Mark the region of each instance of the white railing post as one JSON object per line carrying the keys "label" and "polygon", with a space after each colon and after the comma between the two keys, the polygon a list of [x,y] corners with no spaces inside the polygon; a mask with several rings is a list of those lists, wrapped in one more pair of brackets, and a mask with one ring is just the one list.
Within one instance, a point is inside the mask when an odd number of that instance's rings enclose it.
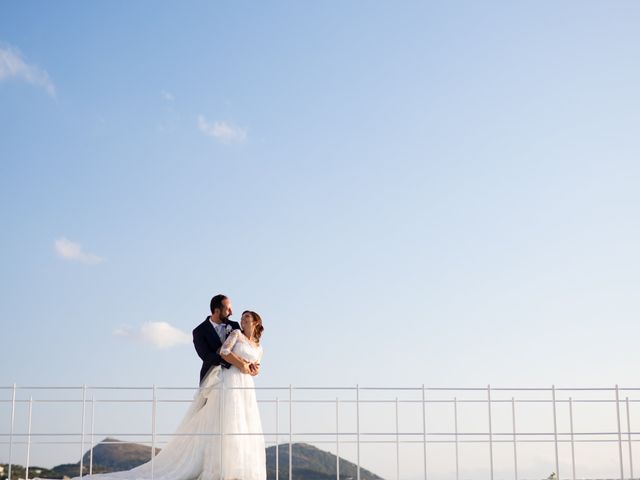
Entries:
{"label": "white railing post", "polygon": [[220,424],[219,441],[220,463],[220,477],[224,478],[225,471],[224,460],[224,449],[223,445],[224,441],[224,421],[225,399],[225,393],[224,376],[222,370],[220,373],[220,383],[221,387],[220,392],[221,392],[220,403]]}
{"label": "white railing post", "polygon": [[554,436],[555,458],[556,472],[556,476],[557,480],[561,479],[559,468],[559,461],[558,442],[557,423],[556,400],[555,385],[552,385],[552,396],[553,416]]}
{"label": "white railing post", "polygon": [[27,449],[26,459],[25,474],[25,480],[29,480],[30,453],[31,447],[31,439],[32,419],[32,415],[33,397],[30,397],[29,401],[28,422],[28,426]]}
{"label": "white railing post", "polygon": [[625,398],[626,408],[627,432],[628,446],[629,453],[630,479],[634,479],[633,464],[633,453],[632,449],[631,430],[630,416],[629,403],[629,398],[627,397]]}
{"label": "white railing post", "polygon": [[625,397],[625,401],[627,408],[627,442],[629,446],[629,478],[633,479],[633,450],[631,447],[631,417],[629,414],[629,397]]}
{"label": "white railing post", "polygon": [[569,397],[569,408],[570,430],[571,456],[572,462],[572,480],[576,480],[575,454],[574,434],[573,415],[573,402],[572,397]]}
{"label": "white railing post", "polygon": [[518,472],[517,449],[517,435],[516,422],[515,403],[515,399],[513,396],[511,400],[512,412],[512,419],[513,441],[514,468],[514,476],[515,480],[518,480]]}
{"label": "white railing post", "polygon": [[86,406],[86,395],[87,387],[84,383],[82,390],[82,413],[81,430],[80,453],[80,463],[79,461],[80,468],[79,476],[81,479],[83,475],[83,471],[84,463],[83,465],[84,455],[84,438],[85,428]]}
{"label": "white railing post", "polygon": [[360,412],[359,393],[360,391],[358,383],[356,386],[356,431],[357,439],[356,437],[357,453],[357,469],[356,474],[357,472],[356,480],[360,480],[360,462],[361,464],[360,455]]}
{"label": "white railing post", "polygon": [[398,396],[395,399],[395,415],[396,437],[396,480],[400,480],[400,450],[399,427],[399,423],[398,400]]}
{"label": "white railing post", "polygon": [[279,398],[276,396],[275,402],[276,406],[276,429],[275,434],[276,442],[275,453],[276,457],[275,462],[275,472],[276,480],[279,480]]}
{"label": "white railing post", "polygon": [[293,476],[292,475],[292,442],[293,436],[292,429],[293,431],[292,418],[293,420],[292,409],[293,404],[292,401],[292,386],[290,383],[289,388],[289,453],[288,464],[289,480],[292,480]]}
{"label": "white railing post", "polygon": [[8,480],[12,480],[12,459],[13,441],[15,418],[16,394],[17,386],[15,382],[14,382],[12,391],[11,412],[10,434],[9,439],[9,453],[8,476]]}
{"label": "white railing post", "polygon": [[624,480],[623,454],[622,447],[622,441],[621,422],[620,413],[619,390],[617,383],[615,386],[616,414],[617,422],[617,430],[618,442],[619,456],[620,480]]}
{"label": "white railing post", "polygon": [[488,412],[489,434],[489,449],[490,471],[490,476],[491,480],[494,480],[494,470],[493,447],[492,419],[491,396],[491,389],[490,385],[487,385],[487,396]]}
{"label": "white railing post", "polygon": [[339,399],[340,398],[336,397],[336,480],[340,480],[340,445],[339,412]]}
{"label": "white railing post", "polygon": [[422,384],[422,409],[423,431],[423,460],[424,476],[424,480],[427,480],[427,428],[426,405],[426,390],[424,384]]}
{"label": "white railing post", "polygon": [[151,453],[151,480],[154,480],[155,471],[154,467],[155,463],[155,456],[156,434],[156,426],[157,404],[157,395],[156,386],[154,383],[152,386],[152,412],[151,427],[152,431],[151,434],[152,438]]}
{"label": "white railing post", "polygon": [[456,480],[459,480],[459,452],[458,437],[459,433],[458,428],[458,416],[457,403],[457,399],[455,396],[453,400],[454,408],[454,430],[455,452],[456,476]]}
{"label": "white railing post", "polygon": [[91,440],[90,452],[90,456],[89,475],[92,475],[93,461],[94,437],[94,431],[95,421],[94,423],[95,415],[95,398],[96,397],[92,396],[91,403],[92,410],[91,417],[91,432],[90,436]]}

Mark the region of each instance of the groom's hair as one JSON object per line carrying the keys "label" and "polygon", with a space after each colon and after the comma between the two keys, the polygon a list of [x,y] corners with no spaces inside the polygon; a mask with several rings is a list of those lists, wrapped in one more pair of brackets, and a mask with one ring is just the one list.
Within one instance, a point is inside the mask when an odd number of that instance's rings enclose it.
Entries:
{"label": "groom's hair", "polygon": [[210,304],[210,309],[212,314],[213,314],[216,308],[221,309],[223,301],[227,299],[226,295],[220,294],[219,294],[212,297]]}

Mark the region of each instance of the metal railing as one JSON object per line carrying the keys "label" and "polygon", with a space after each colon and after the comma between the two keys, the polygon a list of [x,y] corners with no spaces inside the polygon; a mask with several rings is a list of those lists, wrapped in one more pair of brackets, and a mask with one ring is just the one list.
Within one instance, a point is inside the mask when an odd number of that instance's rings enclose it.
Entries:
{"label": "metal railing", "polygon": [[[285,446],[288,450],[288,479],[293,479],[293,441],[314,437],[312,444],[325,444],[336,450],[336,479],[340,480],[341,447],[355,446],[356,479],[361,479],[362,446],[376,444],[393,445],[393,453],[384,462],[394,464],[393,474],[397,480],[401,479],[401,447],[405,445],[419,446],[420,454],[410,458],[413,465],[420,464],[421,476],[426,480],[432,473],[429,469],[442,460],[429,454],[437,444],[452,446],[455,479],[460,480],[462,468],[460,451],[463,445],[482,444],[488,446],[485,459],[491,480],[496,476],[496,448],[508,445],[511,451],[509,461],[502,461],[502,469],[509,468],[515,480],[520,478],[521,448],[528,443],[553,445],[553,465],[557,479],[576,479],[576,446],[582,444],[615,444],[617,448],[617,473],[610,478],[634,479],[634,444],[640,443],[640,431],[632,429],[632,410],[640,400],[640,388],[605,387],[595,388],[561,388],[553,386],[541,388],[496,388],[489,385],[479,388],[421,387],[307,387],[290,385],[282,387],[256,387],[256,392],[263,395],[257,402],[275,418],[275,429],[263,433],[268,444],[275,445],[275,478],[280,479],[280,439],[286,438]],[[80,452],[79,476],[83,476],[85,447],[89,448],[89,473],[93,473],[93,449],[96,436],[145,437],[150,439],[151,453],[151,474],[153,479],[153,460],[156,449],[162,444],[157,437],[172,437],[173,433],[158,433],[156,424],[159,404],[190,403],[189,399],[159,399],[159,392],[197,391],[193,388],[148,386],[144,387],[58,386],[14,386],[0,387],[9,398],[0,398],[0,405],[10,406],[9,432],[0,432],[0,445],[8,446],[8,478],[11,479],[15,446],[26,446],[25,471],[28,480],[32,446],[39,444],[78,444]],[[95,432],[96,404],[148,404],[151,408],[149,432]],[[79,432],[32,432],[33,407],[39,404],[80,405]],[[335,430],[326,430],[329,418],[325,412],[322,429],[294,431],[294,408],[303,406],[331,406]],[[608,429],[576,429],[574,407],[578,405],[601,405],[614,420]],[[370,430],[371,421],[362,422],[362,409],[371,406],[390,406],[394,414],[391,428],[385,431]],[[465,420],[468,425],[480,426],[482,430],[461,430],[460,410],[468,406],[483,406],[485,414],[477,412]],[[540,417],[540,424],[547,413],[551,419],[545,430],[520,430],[520,421]],[[110,391],[143,393],[146,398],[95,398],[99,393]],[[19,404],[27,407],[26,432],[16,431],[16,408]],[[413,429],[403,431],[400,426],[400,409],[412,407],[413,414],[409,422]],[[52,391],[77,393],[79,398],[49,398],[46,394]],[[544,406],[545,411],[534,415],[522,411],[528,405]],[[452,414],[448,420],[434,409],[451,406]],[[288,428],[282,431],[280,427],[283,408],[288,412]],[[595,458],[581,458],[579,466],[587,466]],[[186,435],[225,435],[222,431]],[[433,429],[432,424],[442,424],[447,420],[449,427]],[[310,416],[301,416],[302,424],[310,423]],[[566,475],[562,465],[570,465],[570,473]],[[87,411],[91,411],[90,424],[87,428]],[[569,446],[568,452],[560,453],[563,446]],[[28,398],[19,398],[22,392],[29,394]],[[569,427],[561,429],[561,419]]]}

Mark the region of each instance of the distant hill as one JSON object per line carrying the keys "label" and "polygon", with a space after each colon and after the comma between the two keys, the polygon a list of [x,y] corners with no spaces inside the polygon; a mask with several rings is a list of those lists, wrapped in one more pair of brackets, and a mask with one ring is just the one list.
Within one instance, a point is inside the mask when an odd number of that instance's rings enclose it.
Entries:
{"label": "distant hill", "polygon": [[[61,479],[65,477],[75,477],[79,475],[79,462],[74,464],[64,464],[58,465],[51,469],[51,474],[48,475],[44,473],[37,475],[38,477],[42,478]],[[110,473],[112,470],[96,464],[94,463],[92,471],[94,473]],[[83,475],[89,474],[89,463],[83,463]],[[35,476],[30,467],[30,479]],[[19,478],[25,478],[23,476]]]}
{"label": "distant hill", "polygon": [[[93,473],[102,473],[127,470],[149,461],[151,456],[151,448],[145,445],[128,443],[108,437],[93,447]],[[305,443],[293,443],[292,448],[292,471],[294,480],[336,480],[336,456],[330,453]],[[65,464],[59,465],[50,470],[42,469],[41,478],[61,478],[65,476],[73,477],[79,475],[79,462],[74,464]],[[288,480],[289,444],[281,444],[279,448],[279,471],[278,480]],[[266,448],[267,480],[276,480],[275,470],[276,458],[276,446]],[[340,458],[340,478],[344,480],[356,478],[356,465]],[[360,468],[361,480],[383,480],[382,478],[365,469]],[[88,450],[83,457],[83,471],[87,474],[91,454]],[[35,477],[30,469],[30,477]],[[22,478],[24,478],[24,469],[22,469]]]}
{"label": "distant hill", "polygon": [[[292,448],[292,471],[294,480],[336,480],[336,455],[304,443],[293,443]],[[279,468],[278,480],[288,480],[289,444],[283,444],[278,446]],[[266,448],[267,470],[268,480],[276,480],[275,465],[276,461],[276,446]],[[341,457],[340,462],[340,478],[346,480],[351,478],[355,479],[357,474],[357,466]],[[382,478],[361,467],[360,472],[360,480],[382,480]]]}
{"label": "distant hill", "polygon": [[[112,471],[127,470],[149,461],[151,457],[151,447],[140,444],[135,444],[121,441],[114,438],[107,437],[93,448],[93,463],[109,469]],[[90,450],[83,455],[83,463],[88,466],[90,458]],[[156,447],[156,455],[162,450]]]}
{"label": "distant hill", "polygon": [[[127,470],[135,467],[150,460],[151,456],[151,447],[139,444],[125,442],[111,437],[107,437],[93,447],[93,473],[106,473],[116,471]],[[79,475],[79,462],[71,464],[64,464],[56,466],[51,470],[59,476],[45,478],[62,478],[63,476],[74,477]],[[83,474],[89,474],[90,450],[83,455]],[[156,454],[161,450],[156,447]]]}

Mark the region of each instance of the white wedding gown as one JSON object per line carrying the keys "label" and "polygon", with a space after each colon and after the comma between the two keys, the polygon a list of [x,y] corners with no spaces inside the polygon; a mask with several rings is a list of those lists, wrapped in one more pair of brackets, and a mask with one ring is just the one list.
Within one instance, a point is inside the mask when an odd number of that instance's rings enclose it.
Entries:
{"label": "white wedding gown", "polygon": [[[155,457],[153,463],[149,462],[127,471],[82,476],[87,480],[150,480],[153,476],[153,480],[266,480],[265,446],[260,417],[255,394],[253,376],[243,373],[234,366],[226,369],[216,366],[211,369],[204,378],[200,388],[181,423],[170,441]],[[255,346],[238,330],[233,330],[220,351],[226,354],[230,351],[251,362],[261,362],[262,346]],[[222,436],[197,434],[218,434],[222,424]],[[243,387],[234,390],[230,387]]]}

